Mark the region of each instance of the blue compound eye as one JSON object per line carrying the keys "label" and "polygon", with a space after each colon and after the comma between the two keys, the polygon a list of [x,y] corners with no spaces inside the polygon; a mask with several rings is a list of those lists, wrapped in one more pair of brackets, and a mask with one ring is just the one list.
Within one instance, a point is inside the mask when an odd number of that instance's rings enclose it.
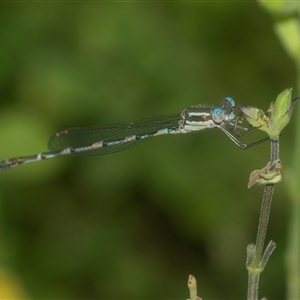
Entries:
{"label": "blue compound eye", "polygon": [[234,107],[235,105],[235,100],[234,102],[233,98],[229,97],[225,97],[224,101],[225,99],[228,103],[230,107]]}
{"label": "blue compound eye", "polygon": [[212,111],[212,118],[215,123],[222,123],[224,121],[225,117],[225,111],[221,108],[214,108]]}
{"label": "blue compound eye", "polygon": [[228,116],[229,121],[230,120],[233,120],[237,117],[234,112],[231,112]]}

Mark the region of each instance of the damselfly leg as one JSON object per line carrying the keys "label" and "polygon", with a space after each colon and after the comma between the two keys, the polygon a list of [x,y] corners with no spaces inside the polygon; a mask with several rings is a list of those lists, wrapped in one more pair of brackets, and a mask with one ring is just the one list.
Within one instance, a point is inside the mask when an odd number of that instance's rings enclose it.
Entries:
{"label": "damselfly leg", "polygon": [[[258,131],[257,128],[252,127],[243,116],[241,112],[233,109],[232,113],[235,117],[230,120],[222,124],[220,128],[237,146],[244,150],[245,150],[269,140],[269,138],[263,135],[263,133]],[[253,135],[257,132],[257,136]]]}

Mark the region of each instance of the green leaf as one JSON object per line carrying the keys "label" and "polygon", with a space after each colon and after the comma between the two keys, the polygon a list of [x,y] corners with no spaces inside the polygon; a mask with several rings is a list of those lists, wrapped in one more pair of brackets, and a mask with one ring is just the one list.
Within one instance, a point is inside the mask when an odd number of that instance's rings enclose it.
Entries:
{"label": "green leaf", "polygon": [[237,107],[243,114],[247,121],[254,127],[266,132],[272,140],[277,140],[283,129],[289,122],[296,102],[299,98],[291,100],[292,88],[285,90],[279,94],[274,104],[272,102],[266,114],[265,112],[255,107],[247,106],[243,106]]}

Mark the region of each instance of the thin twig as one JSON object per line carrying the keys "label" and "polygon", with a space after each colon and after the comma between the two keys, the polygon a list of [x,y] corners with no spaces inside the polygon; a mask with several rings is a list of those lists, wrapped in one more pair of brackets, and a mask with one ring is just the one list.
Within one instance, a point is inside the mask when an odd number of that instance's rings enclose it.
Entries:
{"label": "thin twig", "polygon": [[[263,270],[269,258],[276,246],[275,242],[270,242],[267,248],[264,253],[264,246],[265,240],[268,224],[272,201],[274,190],[274,184],[267,184],[264,188],[263,196],[260,215],[257,235],[255,247],[247,248],[248,257],[247,258],[248,280],[248,287],[247,300],[258,300],[258,294],[259,280],[260,274]],[[272,166],[275,162],[280,161],[279,156],[279,139],[277,140],[271,140],[271,150],[270,165]]]}

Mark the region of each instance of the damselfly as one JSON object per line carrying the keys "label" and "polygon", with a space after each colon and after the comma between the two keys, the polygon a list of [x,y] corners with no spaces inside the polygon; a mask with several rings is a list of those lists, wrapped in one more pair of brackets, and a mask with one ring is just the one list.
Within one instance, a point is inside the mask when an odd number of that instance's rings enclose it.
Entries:
{"label": "damselfly", "polygon": [[181,113],[153,117],[135,122],[109,125],[67,129],[56,133],[49,140],[48,144],[49,152],[45,152],[33,155],[7,159],[0,162],[0,171],[6,170],[23,164],[46,160],[63,156],[74,156],[78,155],[87,156],[109,154],[124,150],[154,136],[169,134],[184,134],[210,128],[219,128],[238,146],[242,149],[246,149],[267,139],[262,139],[250,144],[243,143],[243,137],[252,130],[249,124],[244,124],[240,114],[234,108],[235,104],[233,98],[227,97],[222,102],[220,107],[196,106],[190,107],[186,109]]}

